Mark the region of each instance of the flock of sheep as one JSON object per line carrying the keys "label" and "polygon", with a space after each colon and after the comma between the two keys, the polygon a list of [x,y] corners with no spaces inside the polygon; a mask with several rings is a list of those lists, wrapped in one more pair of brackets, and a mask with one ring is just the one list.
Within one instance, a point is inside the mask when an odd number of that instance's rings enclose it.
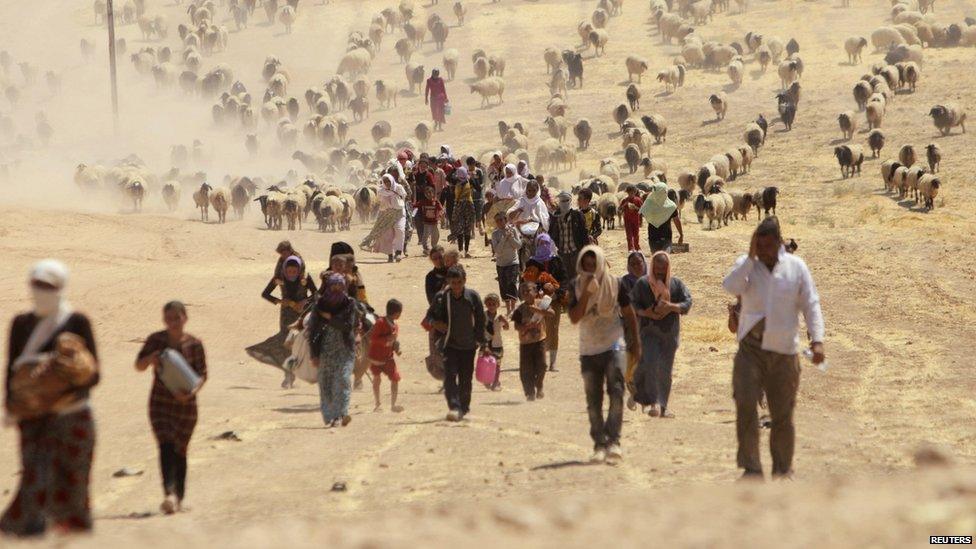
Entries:
{"label": "flock of sheep", "polygon": [[[292,77],[284,61],[269,55],[260,68],[265,91],[252,94],[228,65],[219,63],[204,71],[203,60],[227,47],[228,30],[215,22],[221,10],[227,10],[241,30],[255,10],[262,7],[270,24],[280,20],[288,33],[300,13],[298,0],[230,0],[220,7],[212,0],[192,0],[186,8],[187,20],[177,26],[180,44],[176,53],[168,47],[144,47],[129,57],[137,72],[152,77],[160,88],[177,88],[212,102],[211,113],[215,126],[242,134],[247,152],[256,156],[264,147],[261,129],[274,135],[279,150],[304,165],[307,177],[291,171],[285,180],[227,176],[222,187],[211,187],[202,172],[182,174],[176,166],[163,176],[153,176],[140,162],[124,161],[114,168],[80,165],[75,177],[80,186],[115,186],[135,210],[149,191],[158,187],[166,205],[175,210],[182,187],[194,187],[193,199],[205,221],[212,207],[222,223],[231,207],[241,216],[248,203],[259,201],[269,229],[298,228],[311,213],[322,230],[346,230],[356,209],[365,222],[374,210],[377,173],[403,148],[425,151],[434,132],[426,121],[416,125],[412,136],[394,142],[391,123],[380,119],[370,128],[371,146],[349,138],[350,125],[369,118],[371,98],[383,109],[396,108],[400,100],[420,92],[429,72],[410,59],[427,40],[442,51],[445,76],[452,81],[458,72],[459,52],[445,47],[451,29],[438,13],[421,18],[411,0],[405,0],[373,16],[367,29],[350,33],[335,75],[297,97],[290,89]],[[894,0],[890,21],[870,34],[870,43],[886,57],[853,86],[856,109],[839,114],[838,121],[846,143],[833,148],[844,178],[859,175],[864,158],[862,145],[851,143],[859,127],[859,112],[864,112],[868,146],[876,158],[886,143],[882,127],[886,110],[898,92],[913,93],[920,81],[924,47],[976,46],[976,21],[937,25],[931,0]],[[798,42],[749,31],[740,42],[725,44],[704,38],[701,29],[717,14],[730,9],[728,0],[650,0],[650,14],[663,43],[680,42],[680,53],[656,77],[673,94],[697,69],[726,72],[734,89],[742,83],[746,62],[753,61],[764,71],[775,65],[782,89],[776,95],[778,120],[791,130],[800,104],[804,66]],[[532,162],[535,172],[575,169],[578,151],[590,149],[594,126],[585,118],[569,119],[569,93],[583,87],[585,50],[600,58],[605,52],[613,19],[623,13],[623,0],[600,0],[591,17],[577,25],[580,44],[563,48],[549,46],[543,53],[550,94],[543,122],[547,134],[531,153],[526,124],[498,121],[504,160]],[[630,83],[625,92],[626,100],[611,111],[618,130],[625,167],[611,156],[601,160],[598,174],[583,168],[574,189],[589,188],[599,195],[597,202],[605,222],[612,226],[624,188],[632,184],[643,190],[652,181],[668,182],[668,166],[652,149],[667,140],[668,123],[660,112],[640,115],[641,83],[651,64],[635,53],[623,59]],[[744,129],[744,142],[712,156],[698,168],[680,171],[673,194],[682,207],[690,201],[700,221],[708,217],[710,229],[747,216],[752,207],[763,213],[775,212],[778,188],[731,189],[732,182],[747,174],[766,139],[769,122],[761,115]],[[942,183],[934,170],[916,163],[914,154],[882,164],[885,187],[916,198],[930,208]],[[481,95],[483,106],[504,99],[505,58],[477,49],[471,57],[471,93]],[[147,13],[146,0],[126,2],[121,22],[137,24],[146,39],[164,40],[169,34],[166,18]],[[384,42],[394,41],[394,59],[403,64],[406,86],[366,78]],[[928,113],[942,134],[966,125],[964,108],[949,102],[933,106]],[[858,64],[869,39],[853,36],[843,43],[849,64]],[[707,98],[718,122],[729,112],[729,93],[720,90]],[[451,8],[458,26],[464,25],[468,7],[456,1]],[[735,1],[740,13],[749,9],[746,0]],[[937,145],[925,149],[941,159]],[[644,178],[628,182],[622,172]],[[82,42],[83,55],[95,46]],[[480,160],[487,161],[492,151],[483,151]],[[96,16],[105,8],[96,0]],[[549,177],[549,184],[559,186],[558,178]]]}

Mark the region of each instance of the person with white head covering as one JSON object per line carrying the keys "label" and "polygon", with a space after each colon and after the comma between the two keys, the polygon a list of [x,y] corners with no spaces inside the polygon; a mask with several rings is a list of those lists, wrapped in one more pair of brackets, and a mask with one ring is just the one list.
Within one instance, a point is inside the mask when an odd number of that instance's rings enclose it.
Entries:
{"label": "person with white head covering", "polygon": [[16,421],[20,432],[21,482],[15,497],[0,519],[0,532],[16,536],[41,535],[50,526],[67,533],[87,531],[92,527],[89,498],[89,482],[95,439],[95,428],[89,403],[89,390],[99,382],[96,345],[89,318],[73,309],[63,295],[69,276],[67,267],[58,260],[47,259],[37,263],[30,271],[29,281],[33,305],[31,311],[16,316],[11,324],[5,393],[5,410],[9,418]]}
{"label": "person with white head covering", "polygon": [[[611,275],[603,250],[599,246],[589,245],[580,252],[577,268],[578,277],[570,294],[569,315],[571,322],[580,326],[580,357],[590,425],[590,434],[594,443],[594,451],[591,461],[598,462],[622,459],[620,440],[623,416],[624,374],[625,364],[624,351],[640,357],[641,347],[637,335],[637,322],[630,298],[621,280]],[[603,408],[604,384],[610,401],[608,417],[604,421]]]}
{"label": "person with white head covering", "polygon": [[524,255],[523,260],[534,253],[537,236],[548,231],[550,218],[548,208],[541,197],[539,184],[534,180],[527,180],[525,192],[506,213],[512,221],[513,225],[517,226],[524,237],[528,237],[523,248]]}
{"label": "person with white head covering", "polygon": [[692,306],[692,297],[687,287],[678,277],[672,276],[670,255],[663,251],[658,251],[652,255],[648,275],[638,278],[631,295],[634,307],[640,319],[640,334],[643,352],[633,376],[634,398],[651,417],[674,418],[670,407],[670,398],[674,361],[680,338],[680,316],[688,313]]}
{"label": "person with white head covering", "polygon": [[506,213],[514,206],[516,202],[524,193],[524,183],[522,179],[518,174],[516,166],[510,163],[505,166],[503,171],[504,177],[497,182],[494,187],[494,200],[487,214],[488,218],[493,219],[498,212],[502,212]]}
{"label": "person with white head covering", "polygon": [[378,190],[378,195],[380,203],[380,213],[371,231],[360,244],[361,249],[387,254],[389,262],[399,261],[403,251],[406,225],[405,214],[405,208],[406,190],[396,180],[392,175],[384,174]]}

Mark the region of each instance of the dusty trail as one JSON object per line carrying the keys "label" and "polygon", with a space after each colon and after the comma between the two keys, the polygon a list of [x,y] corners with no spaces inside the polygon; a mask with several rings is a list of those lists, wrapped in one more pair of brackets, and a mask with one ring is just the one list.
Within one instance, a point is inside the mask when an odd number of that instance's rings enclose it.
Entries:
{"label": "dusty trail", "polygon": [[[245,154],[241,136],[212,129],[207,102],[186,101],[137,76],[126,59],[121,65],[123,132],[112,137],[104,67],[81,63],[77,41],[94,37],[104,55],[103,28],[91,26],[90,6],[64,2],[41,3],[27,20],[13,18],[13,6],[0,5],[0,30],[12,55],[64,73],[64,94],[53,98],[38,91],[15,116],[19,130],[29,134],[35,109],[46,109],[57,133],[51,149],[0,147],[0,160],[20,159],[20,168],[0,188],[0,283],[0,325],[27,305],[23,276],[32,261],[56,255],[73,267],[70,300],[92,317],[103,354],[104,381],[93,394],[100,430],[93,489],[98,535],[82,545],[212,546],[238,540],[241,546],[414,545],[422,539],[439,546],[464,541],[467,533],[513,545],[580,545],[617,536],[627,547],[661,535],[681,546],[770,545],[773,538],[803,545],[914,545],[930,533],[972,533],[972,474],[963,470],[915,478],[910,452],[924,440],[944,444],[965,465],[976,460],[971,342],[976,341],[975,207],[969,181],[972,134],[938,138],[925,113],[932,104],[949,99],[972,105],[972,49],[927,49],[922,83],[914,95],[898,95],[884,120],[888,143],[881,160],[895,156],[901,143],[940,143],[947,186],[934,212],[920,213],[880,193],[879,160],[866,161],[862,177],[841,181],[831,150],[840,134],[835,115],[854,106],[849,87],[882,55],[867,53],[861,66],[842,64],[844,37],[869,33],[889,11],[888,2],[859,2],[848,11],[825,2],[755,2],[749,14],[720,15],[699,30],[704,37],[730,43],[751,29],[800,41],[805,67],[800,113],[792,133],[773,121],[767,146],[735,188],[781,187],[779,214],[819,282],[827,321],[830,371],[805,370],[801,381],[795,485],[733,488],[735,443],[730,374],[735,345],[725,328],[725,303],[719,283],[736,255],[745,249],[752,223],[736,222],[718,231],[704,231],[688,207],[683,215],[692,253],[675,257],[675,273],[688,283],[696,303],[685,323],[675,371],[673,422],[625,415],[623,463],[618,467],[580,465],[590,451],[574,327],[564,321],[558,373],[548,375],[545,401],[525,404],[517,387],[515,338],[509,333],[502,393],[475,388],[472,418],[459,426],[441,422],[446,406],[422,365],[427,340],[419,326],[427,261],[415,256],[393,267],[374,256],[359,256],[372,303],[396,297],[404,302],[402,414],[374,413],[369,392],[353,394],[353,424],[344,430],[322,430],[316,387],[278,388],[279,372],[251,361],[242,350],[277,329],[276,310],[258,297],[271,272],[274,244],[288,237],[319,272],[333,240],[359,241],[366,227],[339,234],[265,231],[257,211],[223,226],[198,222],[187,192],[177,214],[166,215],[157,194],[148,198],[143,215],[123,214],[111,198],[82,196],[69,179],[78,161],[112,162],[134,151],[159,172],[168,168],[170,145],[203,139],[212,158],[205,168],[212,181],[229,174],[282,174],[305,169],[277,148],[269,129],[260,130],[265,152],[255,160]],[[667,96],[650,75],[669,65],[679,46],[662,46],[643,2],[627,2],[624,16],[612,19],[606,56],[586,59],[586,86],[569,94],[570,118],[587,117],[594,126],[593,144],[574,170],[555,174],[566,184],[621,148],[610,110],[625,99],[624,57],[637,52],[652,61],[642,85],[642,114],[662,112],[671,124],[667,143],[653,149],[674,174],[740,142],[743,126],[764,111],[772,122],[779,79],[749,61],[742,87],[731,91],[728,119],[715,125],[705,98],[728,85],[725,73],[691,70],[685,87]],[[592,12],[591,2],[471,2],[465,27],[454,27],[449,1],[430,8],[452,24],[447,47],[460,49],[459,78],[447,86],[456,110],[434,142],[465,152],[495,149],[498,119],[527,123],[533,148],[545,134],[544,47],[577,45],[575,26]],[[190,330],[206,343],[212,378],[201,396],[201,418],[191,452],[188,504],[193,512],[170,518],[129,519],[130,514],[155,511],[159,498],[156,451],[145,413],[150,380],[130,367],[142,337],[159,328],[159,305],[175,297],[189,303]],[[295,96],[332,75],[348,31],[367,28],[370,16],[390,3],[371,1],[305,5],[291,36],[258,18],[204,65],[227,62],[250,89],[260,90],[260,62],[274,52],[290,67]],[[505,104],[484,109],[464,85],[471,76],[470,53],[478,47],[507,57]],[[366,145],[373,122],[388,119],[398,140],[429,114],[419,96],[404,95],[393,111],[378,108],[350,134]],[[0,430],[0,494],[14,489],[17,481],[15,431]],[[467,265],[472,286],[483,293],[496,290],[494,268],[480,242]],[[388,36],[369,76],[406,84]],[[615,230],[602,240],[618,273],[624,268],[623,231]],[[939,20],[954,21],[971,14],[971,2],[939,3]],[[442,56],[428,42],[414,61],[438,67]],[[151,4],[176,26],[183,8],[163,2]],[[144,45],[134,25],[120,28],[131,52]],[[110,474],[123,467],[145,470],[142,476],[115,480]],[[241,442],[211,440],[228,429],[240,434]],[[328,492],[337,480],[350,487],[342,495]],[[532,535],[510,514],[526,516]]]}

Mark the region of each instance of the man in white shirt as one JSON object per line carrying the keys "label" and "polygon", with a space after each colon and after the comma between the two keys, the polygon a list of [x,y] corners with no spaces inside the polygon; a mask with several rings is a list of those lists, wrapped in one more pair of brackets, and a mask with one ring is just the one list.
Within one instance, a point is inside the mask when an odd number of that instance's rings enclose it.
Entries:
{"label": "man in white shirt", "polygon": [[824,362],[824,324],[818,292],[805,261],[785,251],[777,217],[765,218],[753,234],[749,254],[738,259],[732,271],[722,282],[728,293],[741,296],[742,303],[737,332],[739,349],[734,361],[733,378],[738,446],[737,465],[745,470],[743,478],[763,476],[759,450],[759,424],[757,406],[761,393],[765,390],[772,422],[770,438],[773,478],[791,477],[795,435],[793,416],[800,374],[798,325],[801,312],[806,322],[814,364]]}

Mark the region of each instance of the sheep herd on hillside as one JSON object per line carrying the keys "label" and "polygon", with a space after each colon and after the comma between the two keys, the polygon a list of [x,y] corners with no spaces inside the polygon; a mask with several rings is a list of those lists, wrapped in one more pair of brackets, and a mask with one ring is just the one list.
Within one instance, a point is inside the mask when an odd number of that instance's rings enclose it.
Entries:
{"label": "sheep herd on hillside", "polygon": [[[350,137],[350,128],[418,97],[430,72],[414,55],[427,43],[433,43],[448,81],[464,73],[473,77],[465,90],[480,97],[482,108],[505,102],[506,59],[497,52],[476,49],[467,62],[452,45],[452,34],[475,14],[476,3],[453,1],[448,12],[428,14],[412,0],[403,0],[371,17],[367,28],[352,31],[333,75],[306,89],[294,89],[292,73],[285,59],[269,54],[260,65],[244,68],[246,74],[260,74],[263,89],[250,89],[238,77],[243,72],[211,58],[227,49],[232,35],[226,24],[242,32],[255,16],[290,33],[309,9],[325,9],[295,0],[190,0],[181,7],[184,19],[173,25],[150,4],[161,0],[128,0],[116,3],[117,23],[137,26],[144,42],[157,42],[128,54],[124,38],[115,47],[136,72],[159,88],[206,102],[214,126],[236,137],[250,156],[269,154],[288,157],[302,166],[285,177],[229,175],[219,185],[209,181],[201,163],[188,170],[189,149],[175,147],[169,170],[154,173],[135,155],[108,166],[79,164],[74,178],[81,188],[113,190],[127,207],[138,212],[145,198],[157,195],[171,212],[189,195],[203,220],[225,221],[229,209],[240,219],[249,205],[259,204],[269,229],[299,229],[311,216],[320,230],[346,230],[356,213],[362,223],[374,214],[379,173],[404,149],[427,150],[434,135],[430,122],[417,122],[410,135],[397,139],[388,120],[372,120],[367,144]],[[698,219],[715,229],[748,215],[753,207],[763,214],[775,212],[778,189],[774,185],[740,189],[765,144],[770,124],[781,123],[788,132],[798,123],[804,68],[800,42],[752,30],[728,45],[705,36],[716,15],[749,10],[745,0],[650,0],[648,13],[661,43],[678,49],[663,67],[655,67],[651,57],[634,52],[621,57],[628,78],[624,101],[609,108],[622,156],[606,155],[594,169],[582,168],[577,181],[566,188],[593,190],[605,222],[614,225],[624,187],[634,184],[642,190],[655,181],[671,184],[680,207],[691,203]],[[837,116],[843,143],[832,147],[843,178],[860,176],[866,152],[879,159],[885,146],[885,116],[893,101],[908,100],[922,82],[924,48],[976,46],[976,20],[943,24],[934,15],[934,0],[893,0],[889,20],[866,36],[853,36],[843,41],[843,61],[858,66],[868,45],[884,57],[853,85],[854,106]],[[594,146],[595,123],[572,116],[571,95],[584,86],[584,66],[610,56],[615,20],[625,12],[624,0],[599,0],[590,17],[579,22],[563,47],[553,45],[541,51],[549,97],[535,119],[544,129],[530,140],[527,122],[497,122],[503,160],[531,162],[534,172],[575,170],[579,153]],[[775,93],[776,119],[760,114],[743,129],[742,138],[698,164],[673,172],[655,149],[668,143],[668,120],[658,103],[641,102],[641,87],[649,75],[669,94],[678,93],[700,70],[727,74],[730,86],[705,96],[718,128],[735,108],[734,91],[742,85],[748,63],[755,63],[762,73],[775,68],[781,89]],[[937,173],[942,151],[933,143],[920,153],[882,162],[884,188],[930,209],[943,183]],[[0,51],[0,83],[12,108],[36,76],[36,69],[22,62],[18,84],[10,55]],[[966,108],[957,102],[947,100],[926,110],[939,133],[965,132]],[[377,60],[402,64],[404,79],[378,79],[367,76]],[[42,142],[50,141],[53,130],[44,113],[38,113],[36,133]],[[87,39],[81,41],[82,59],[91,60],[99,46]],[[105,2],[94,0],[95,23],[105,24]],[[0,133],[14,135],[11,118],[0,112]],[[50,73],[50,89],[61,87],[56,74]],[[484,161],[492,151],[482,150],[474,155]],[[628,2],[627,11],[642,9]]]}

